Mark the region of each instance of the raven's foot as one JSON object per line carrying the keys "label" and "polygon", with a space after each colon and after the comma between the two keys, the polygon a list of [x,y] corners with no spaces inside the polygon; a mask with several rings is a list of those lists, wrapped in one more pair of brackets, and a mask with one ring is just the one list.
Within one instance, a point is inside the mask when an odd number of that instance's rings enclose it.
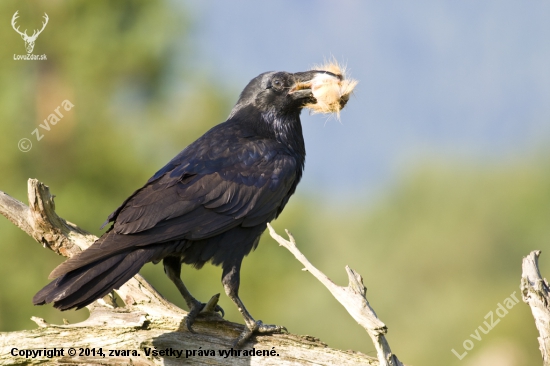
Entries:
{"label": "raven's foot", "polygon": [[225,314],[223,308],[217,304],[220,296],[219,292],[211,298],[206,304],[199,301],[193,298],[194,301],[188,304],[190,310],[185,319],[186,326],[188,330],[192,333],[197,333],[193,330],[192,326],[196,319],[199,314],[205,314],[220,313],[221,317],[223,318]]}
{"label": "raven's foot", "polygon": [[236,348],[242,347],[250,338],[254,333],[266,334],[273,333],[278,333],[283,332],[288,333],[288,330],[284,326],[265,324],[260,320],[259,320],[246,325],[245,329],[239,336],[235,341],[233,345]]}

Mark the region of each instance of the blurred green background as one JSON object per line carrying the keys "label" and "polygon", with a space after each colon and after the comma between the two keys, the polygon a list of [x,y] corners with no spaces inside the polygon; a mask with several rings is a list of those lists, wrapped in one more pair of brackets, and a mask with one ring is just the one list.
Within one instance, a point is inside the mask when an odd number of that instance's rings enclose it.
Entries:
{"label": "blurred green background", "polygon": [[[356,149],[365,141],[351,140],[348,145],[325,140],[314,142],[311,131],[323,128],[322,122],[307,126],[306,145],[314,145],[308,161],[324,162],[317,149],[338,150],[351,168],[330,184],[347,188],[346,194],[308,179],[273,226],[282,234],[288,228],[309,260],[339,284],[347,283],[344,265],[349,265],[363,276],[372,306],[389,328],[388,341],[401,360],[411,365],[540,365],[536,329],[528,306],[519,302],[493,330],[482,338],[461,362],[450,351],[464,352],[463,343],[485,321],[484,316],[513,292],[520,297],[521,258],[536,248],[543,250],[540,264],[543,274],[550,275],[550,168],[547,144],[550,136],[537,133],[535,147],[522,152],[502,153],[499,158],[481,159],[467,149],[465,154],[420,153],[412,148],[406,153],[417,156],[413,162],[396,163],[393,174],[370,185],[348,183],[364,169]],[[59,215],[100,236],[99,225],[120,203],[174,155],[216,123],[224,121],[244,84],[258,73],[222,77],[206,53],[198,53],[196,41],[201,29],[210,27],[192,2],[134,1],[2,1],[0,9],[0,190],[26,203],[26,179],[35,177],[51,187]],[[293,333],[314,335],[335,348],[353,349],[375,356],[369,337],[319,283],[284,249],[265,234],[258,249],[244,260],[240,294],[253,316],[270,323],[284,325]],[[47,281],[48,274],[62,259],[39,245],[2,217],[0,221],[0,332],[36,328],[30,317],[39,316],[52,323],[83,320],[88,310],[61,313],[49,306],[33,307],[30,299]],[[222,290],[219,267],[206,266],[201,272],[184,266],[182,278],[196,297],[204,300]],[[24,43],[11,27],[10,18],[18,9],[20,30],[37,28],[45,11],[51,20],[36,42],[34,54],[47,54],[47,61],[13,61],[13,54],[25,54]],[[147,264],[141,272],[163,294],[183,308],[184,303],[160,266]],[[369,92],[359,88],[340,124],[328,121],[337,130],[347,130],[346,120],[358,119],[358,106],[365,106]],[[48,131],[38,126],[66,99],[75,106]],[[222,295],[221,304],[228,320],[243,322],[229,298]],[[288,71],[300,71],[328,56],[324,47],[309,62]],[[16,146],[21,138],[32,140],[32,150],[23,153]],[[43,137],[39,142],[31,132],[37,127]],[[263,72],[276,67],[266,60]],[[536,115],[547,125],[549,114]],[[319,176],[319,169],[313,169],[312,176]],[[329,168],[339,169],[334,161]],[[354,69],[370,67],[366,63]]]}

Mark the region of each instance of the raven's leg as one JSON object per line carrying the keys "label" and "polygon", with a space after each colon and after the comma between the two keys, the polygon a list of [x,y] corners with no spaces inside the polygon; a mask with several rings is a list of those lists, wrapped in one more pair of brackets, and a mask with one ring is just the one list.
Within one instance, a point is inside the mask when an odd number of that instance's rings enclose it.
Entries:
{"label": "raven's leg", "polygon": [[[195,333],[192,326],[198,314],[204,309],[206,304],[202,303],[194,298],[187,289],[180,277],[181,271],[181,262],[179,257],[165,257],[163,262],[165,273],[176,286],[186,302],[189,309],[189,313],[186,317],[186,326],[190,332]],[[224,311],[217,303],[211,310],[221,313],[222,317],[224,316]]]}
{"label": "raven's leg", "polygon": [[245,329],[236,340],[234,346],[239,347],[243,346],[253,333],[269,333],[287,331],[286,327],[275,325],[263,324],[261,320],[256,321],[249,313],[240,299],[238,293],[240,282],[240,269],[241,261],[231,264],[223,267],[222,282],[223,286],[227,295],[237,306],[244,319],[246,325]]}

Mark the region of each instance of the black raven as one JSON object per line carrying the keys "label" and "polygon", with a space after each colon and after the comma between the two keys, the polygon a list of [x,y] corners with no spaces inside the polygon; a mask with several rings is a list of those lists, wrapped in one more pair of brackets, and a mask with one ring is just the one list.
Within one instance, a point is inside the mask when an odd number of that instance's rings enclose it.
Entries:
{"label": "black raven", "polygon": [[207,261],[223,266],[222,282],[226,293],[239,309],[246,324],[245,330],[237,340],[237,345],[241,345],[255,332],[265,333],[281,331],[284,327],[264,324],[252,317],[238,296],[241,263],[244,257],[257,246],[267,224],[279,215],[296,189],[302,175],[306,153],[299,114],[304,106],[314,107],[323,96],[321,90],[332,84],[336,86],[338,110],[346,104],[350,90],[341,92],[343,76],[330,71],[313,70],[299,73],[275,72],[262,73],[247,85],[226,121],[214,127],[182,151],[128,198],[108,218],[105,224],[112,222],[110,229],[90,247],[55,268],[49,277],[54,280],[35,295],[32,302],[37,305],[53,302],[53,306],[61,310],[84,307],[122,285],[138,272],[145,263],[162,261],[167,275],[175,284],[191,310],[185,320],[189,330],[204,305],[191,295],[180,278],[181,264],[186,263],[200,269]]}

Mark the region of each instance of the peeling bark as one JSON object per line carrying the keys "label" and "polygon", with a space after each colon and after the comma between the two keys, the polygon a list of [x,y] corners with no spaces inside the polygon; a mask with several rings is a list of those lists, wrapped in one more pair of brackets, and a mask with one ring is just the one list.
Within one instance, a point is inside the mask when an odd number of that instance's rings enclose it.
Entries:
{"label": "peeling bark", "polygon": [[541,253],[540,249],[532,252],[523,259],[522,270],[521,288],[523,301],[528,304],[531,308],[535,323],[540,335],[538,339],[544,366],[550,366],[550,287],[547,280],[541,276],[538,266],[538,258]]}

